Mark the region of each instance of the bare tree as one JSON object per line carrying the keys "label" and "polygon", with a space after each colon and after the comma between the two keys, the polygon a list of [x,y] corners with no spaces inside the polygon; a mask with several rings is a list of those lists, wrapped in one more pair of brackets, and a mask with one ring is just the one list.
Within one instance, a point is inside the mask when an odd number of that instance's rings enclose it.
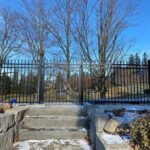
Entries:
{"label": "bare tree", "polygon": [[71,31],[74,14],[74,5],[75,1],[73,0],[56,0],[55,2],[52,20],[50,24],[49,22],[49,29],[53,35],[53,36],[55,39],[55,46],[61,50],[63,55],[62,57],[69,63],[72,57],[72,44],[73,44]]}
{"label": "bare tree", "polygon": [[135,1],[130,2],[132,1],[125,0],[127,1],[121,0],[109,0],[103,1],[105,0],[99,0],[98,2],[98,6],[96,9],[96,22],[97,32],[96,30],[97,35],[98,53],[98,58],[100,69],[100,89],[101,97],[104,98],[106,90],[105,85],[106,65],[109,61],[110,64],[112,64],[117,60],[123,56],[127,48],[127,41],[123,38],[122,34],[129,26],[129,21],[131,18],[135,10]]}
{"label": "bare tree", "polygon": [[[73,29],[72,31],[73,37],[75,41],[78,46],[80,56],[79,54],[79,56],[82,61],[84,61],[88,62],[90,75],[91,80],[94,80],[91,78],[95,78],[92,73],[93,73],[93,68],[92,66],[95,53],[93,53],[93,35],[93,31],[92,31],[94,27],[92,26],[91,17],[93,13],[93,7],[90,8],[89,5],[88,0],[78,0],[76,1],[75,10],[75,18],[73,24]],[[90,88],[94,87],[91,85],[94,83],[90,82]]]}
{"label": "bare tree", "polygon": [[[82,52],[82,53],[88,62],[93,65],[94,66],[92,66],[97,73],[99,77],[99,85],[101,97],[104,98],[106,90],[105,86],[106,72],[108,73],[107,65],[108,63],[112,64],[123,57],[125,53],[128,48],[129,43],[128,42],[123,36],[124,31],[129,27],[130,19],[135,11],[136,5],[134,0],[132,2],[128,0],[96,0],[90,10],[88,7],[88,0],[83,0],[79,2],[83,4],[78,8],[77,15],[78,13],[77,20],[75,26],[75,31],[73,31],[77,34],[74,36],[77,43],[81,48]],[[94,36],[91,38],[90,32]],[[98,64],[96,64],[94,60],[97,60]],[[90,11],[91,9],[91,15],[90,13],[89,9]],[[92,19],[89,18],[92,17]]]}
{"label": "bare tree", "polygon": [[22,50],[23,53],[28,55],[31,56],[34,61],[41,60],[39,59],[44,57],[46,52],[48,52],[50,48],[52,45],[52,41],[50,32],[48,30],[47,18],[50,16],[50,9],[48,6],[47,0],[22,0],[22,8],[23,8],[21,12],[18,12],[19,17],[18,24],[19,25],[21,29],[20,30],[19,36],[22,41],[24,42],[24,46]]}
{"label": "bare tree", "polygon": [[39,101],[43,101],[44,97],[44,74],[43,61],[46,55],[48,58],[48,51],[49,53],[51,47],[53,44],[52,43],[51,34],[48,29],[48,17],[50,18],[51,13],[49,5],[48,0],[22,0],[21,3],[22,8],[18,14],[18,18],[19,18],[17,22],[19,27],[20,27],[20,31],[18,34],[19,37],[22,42],[23,40],[23,45],[21,51],[24,54],[31,57],[34,61],[37,66],[38,70],[37,74],[38,78],[38,99]]}
{"label": "bare tree", "polygon": [[1,67],[0,68],[1,68],[3,64],[6,60],[8,58],[14,55],[18,50],[21,46],[21,42],[19,40],[17,36],[17,31],[18,29],[16,25],[16,20],[17,18],[16,13],[9,10],[5,8],[1,8],[0,11],[0,63]]}
{"label": "bare tree", "polygon": [[135,11],[135,1],[133,0],[132,2],[128,0],[105,0],[107,1],[102,0],[98,0],[97,4],[98,6],[96,9],[96,24],[97,32],[96,30],[97,35],[98,55],[98,59],[100,64],[106,64],[107,60],[111,61],[112,63],[119,58],[121,57],[119,56],[125,53],[128,40],[127,42],[124,38],[123,40],[123,35],[122,33],[129,27],[130,23],[129,21],[133,15],[133,14]]}
{"label": "bare tree", "polygon": [[72,31],[73,37],[75,41],[78,46],[79,50],[80,58],[86,60],[90,62],[92,62],[92,59],[91,59],[93,55],[92,54],[92,43],[93,45],[91,38],[92,40],[92,36],[91,31],[92,29],[90,25],[90,19],[91,11],[93,11],[88,8],[88,0],[77,0],[75,4],[75,17],[73,23],[73,27]]}
{"label": "bare tree", "polygon": [[72,27],[72,23],[74,15],[74,0],[56,0],[54,8],[54,14],[52,19],[53,21],[53,23],[49,23],[49,29],[51,33],[52,33],[55,40],[55,46],[60,49],[59,53],[63,52],[61,53],[63,54],[62,56],[65,60],[67,64],[66,66],[67,78],[67,95],[69,100],[69,97],[71,89],[69,82],[70,76],[70,62],[72,57],[74,53],[73,54],[72,43],[73,45],[71,29]]}

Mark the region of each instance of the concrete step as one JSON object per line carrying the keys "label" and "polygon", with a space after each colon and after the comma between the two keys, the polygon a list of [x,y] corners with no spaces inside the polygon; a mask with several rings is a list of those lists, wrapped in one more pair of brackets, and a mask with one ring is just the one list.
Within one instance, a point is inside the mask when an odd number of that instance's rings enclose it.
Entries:
{"label": "concrete step", "polygon": [[33,131],[25,129],[23,129],[19,131],[19,141],[34,140],[32,139],[36,140],[40,140],[55,139],[65,139],[63,140],[68,139],[87,139],[87,131],[81,130],[72,131],[70,130],[71,131],[67,130],[44,130],[46,131],[42,130],[37,130]]}
{"label": "concrete step", "polygon": [[59,139],[61,140],[35,140],[23,141],[15,143],[11,149],[12,150],[21,150],[19,149],[25,150],[29,149],[36,150],[90,150],[91,148],[91,147],[87,141],[86,140],[74,139],[76,140],[70,139],[65,140]]}
{"label": "concrete step", "polygon": [[87,116],[87,110],[82,106],[63,106],[59,105],[61,106],[55,106],[39,107],[34,107],[29,110],[28,115],[31,116]]}
{"label": "concrete step", "polygon": [[61,117],[55,116],[51,117],[26,117],[23,121],[23,129],[34,129],[32,130],[37,129],[75,129],[88,128],[88,121],[87,117],[82,117],[84,116],[79,117],[75,116],[77,117],[70,116],[72,117],[68,116],[68,117],[63,116],[65,117],[59,116]]}

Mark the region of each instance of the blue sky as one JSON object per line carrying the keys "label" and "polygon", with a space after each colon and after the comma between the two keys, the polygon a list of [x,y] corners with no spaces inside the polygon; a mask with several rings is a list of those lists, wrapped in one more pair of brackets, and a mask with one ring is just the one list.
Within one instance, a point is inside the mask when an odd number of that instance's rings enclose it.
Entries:
{"label": "blue sky", "polygon": [[[133,38],[135,39],[135,43],[130,52],[131,53],[139,53],[141,55],[144,53],[142,52],[147,52],[150,58],[150,0],[141,0],[139,4],[137,12],[138,12],[136,18],[134,20],[135,24],[126,31],[126,35],[131,38]],[[0,6],[7,6],[7,7],[19,9],[20,5],[19,7],[20,0],[0,0]]]}
{"label": "blue sky", "polygon": [[135,45],[133,49],[132,50],[133,52],[137,52],[141,54],[145,51],[146,52],[150,55],[150,0],[141,0],[141,1],[138,7],[138,13],[135,21],[135,25],[128,30],[127,35],[130,37],[134,37],[135,39]]}

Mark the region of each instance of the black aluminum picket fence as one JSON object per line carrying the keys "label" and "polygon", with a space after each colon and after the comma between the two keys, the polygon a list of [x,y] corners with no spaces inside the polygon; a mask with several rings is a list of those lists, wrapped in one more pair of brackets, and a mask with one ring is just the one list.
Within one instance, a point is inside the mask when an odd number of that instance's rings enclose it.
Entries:
{"label": "black aluminum picket fence", "polygon": [[0,79],[0,103],[41,103],[66,102],[70,103],[74,102],[81,103],[85,102],[98,103],[146,103],[150,102],[150,61],[145,64],[128,64],[123,62],[119,62],[114,64],[106,64],[105,66],[101,66],[97,64],[91,64],[87,62],[77,63],[79,62],[74,61],[68,64],[64,61],[48,61],[44,60],[39,62],[29,61],[8,61],[0,65],[0,72],[1,70]]}

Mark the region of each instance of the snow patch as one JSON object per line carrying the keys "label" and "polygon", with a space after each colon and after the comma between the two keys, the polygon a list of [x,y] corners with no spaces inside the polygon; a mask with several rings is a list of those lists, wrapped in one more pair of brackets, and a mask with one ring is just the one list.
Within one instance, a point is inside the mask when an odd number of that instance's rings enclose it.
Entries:
{"label": "snow patch", "polygon": [[127,142],[127,143],[131,141],[132,139],[133,141],[133,138],[129,136],[125,135],[127,136],[123,135],[125,136],[121,136],[123,140]]}
{"label": "snow patch", "polygon": [[82,128],[82,129],[79,130],[85,132],[88,130],[86,128]]}
{"label": "snow patch", "polygon": [[30,150],[30,146],[28,142],[26,141],[24,142],[19,142],[19,144],[17,143],[14,144],[14,146],[18,146],[18,150]]}
{"label": "snow patch", "polygon": [[46,147],[51,144],[56,143],[62,145],[62,146],[66,144],[69,145],[75,146],[79,146],[79,148],[83,148],[85,150],[92,150],[92,147],[84,140],[75,140],[71,139],[65,140],[59,139],[61,140],[32,140],[21,142],[16,143],[12,146],[17,147],[18,147],[18,150],[30,150],[31,147],[37,150],[42,150],[42,148]]}
{"label": "snow patch", "polygon": [[85,149],[86,150],[92,150],[92,146],[88,145],[85,141],[82,140],[82,142],[80,139],[79,143],[81,148]]}
{"label": "snow patch", "polygon": [[118,135],[114,135],[105,133],[103,133],[101,137],[107,144],[120,144],[124,143],[123,139],[119,136]]}
{"label": "snow patch", "polygon": [[112,118],[116,118],[119,122],[124,123],[129,123],[135,120],[139,115],[136,113],[129,112],[125,112],[125,114],[121,117],[112,116],[114,117]]}

